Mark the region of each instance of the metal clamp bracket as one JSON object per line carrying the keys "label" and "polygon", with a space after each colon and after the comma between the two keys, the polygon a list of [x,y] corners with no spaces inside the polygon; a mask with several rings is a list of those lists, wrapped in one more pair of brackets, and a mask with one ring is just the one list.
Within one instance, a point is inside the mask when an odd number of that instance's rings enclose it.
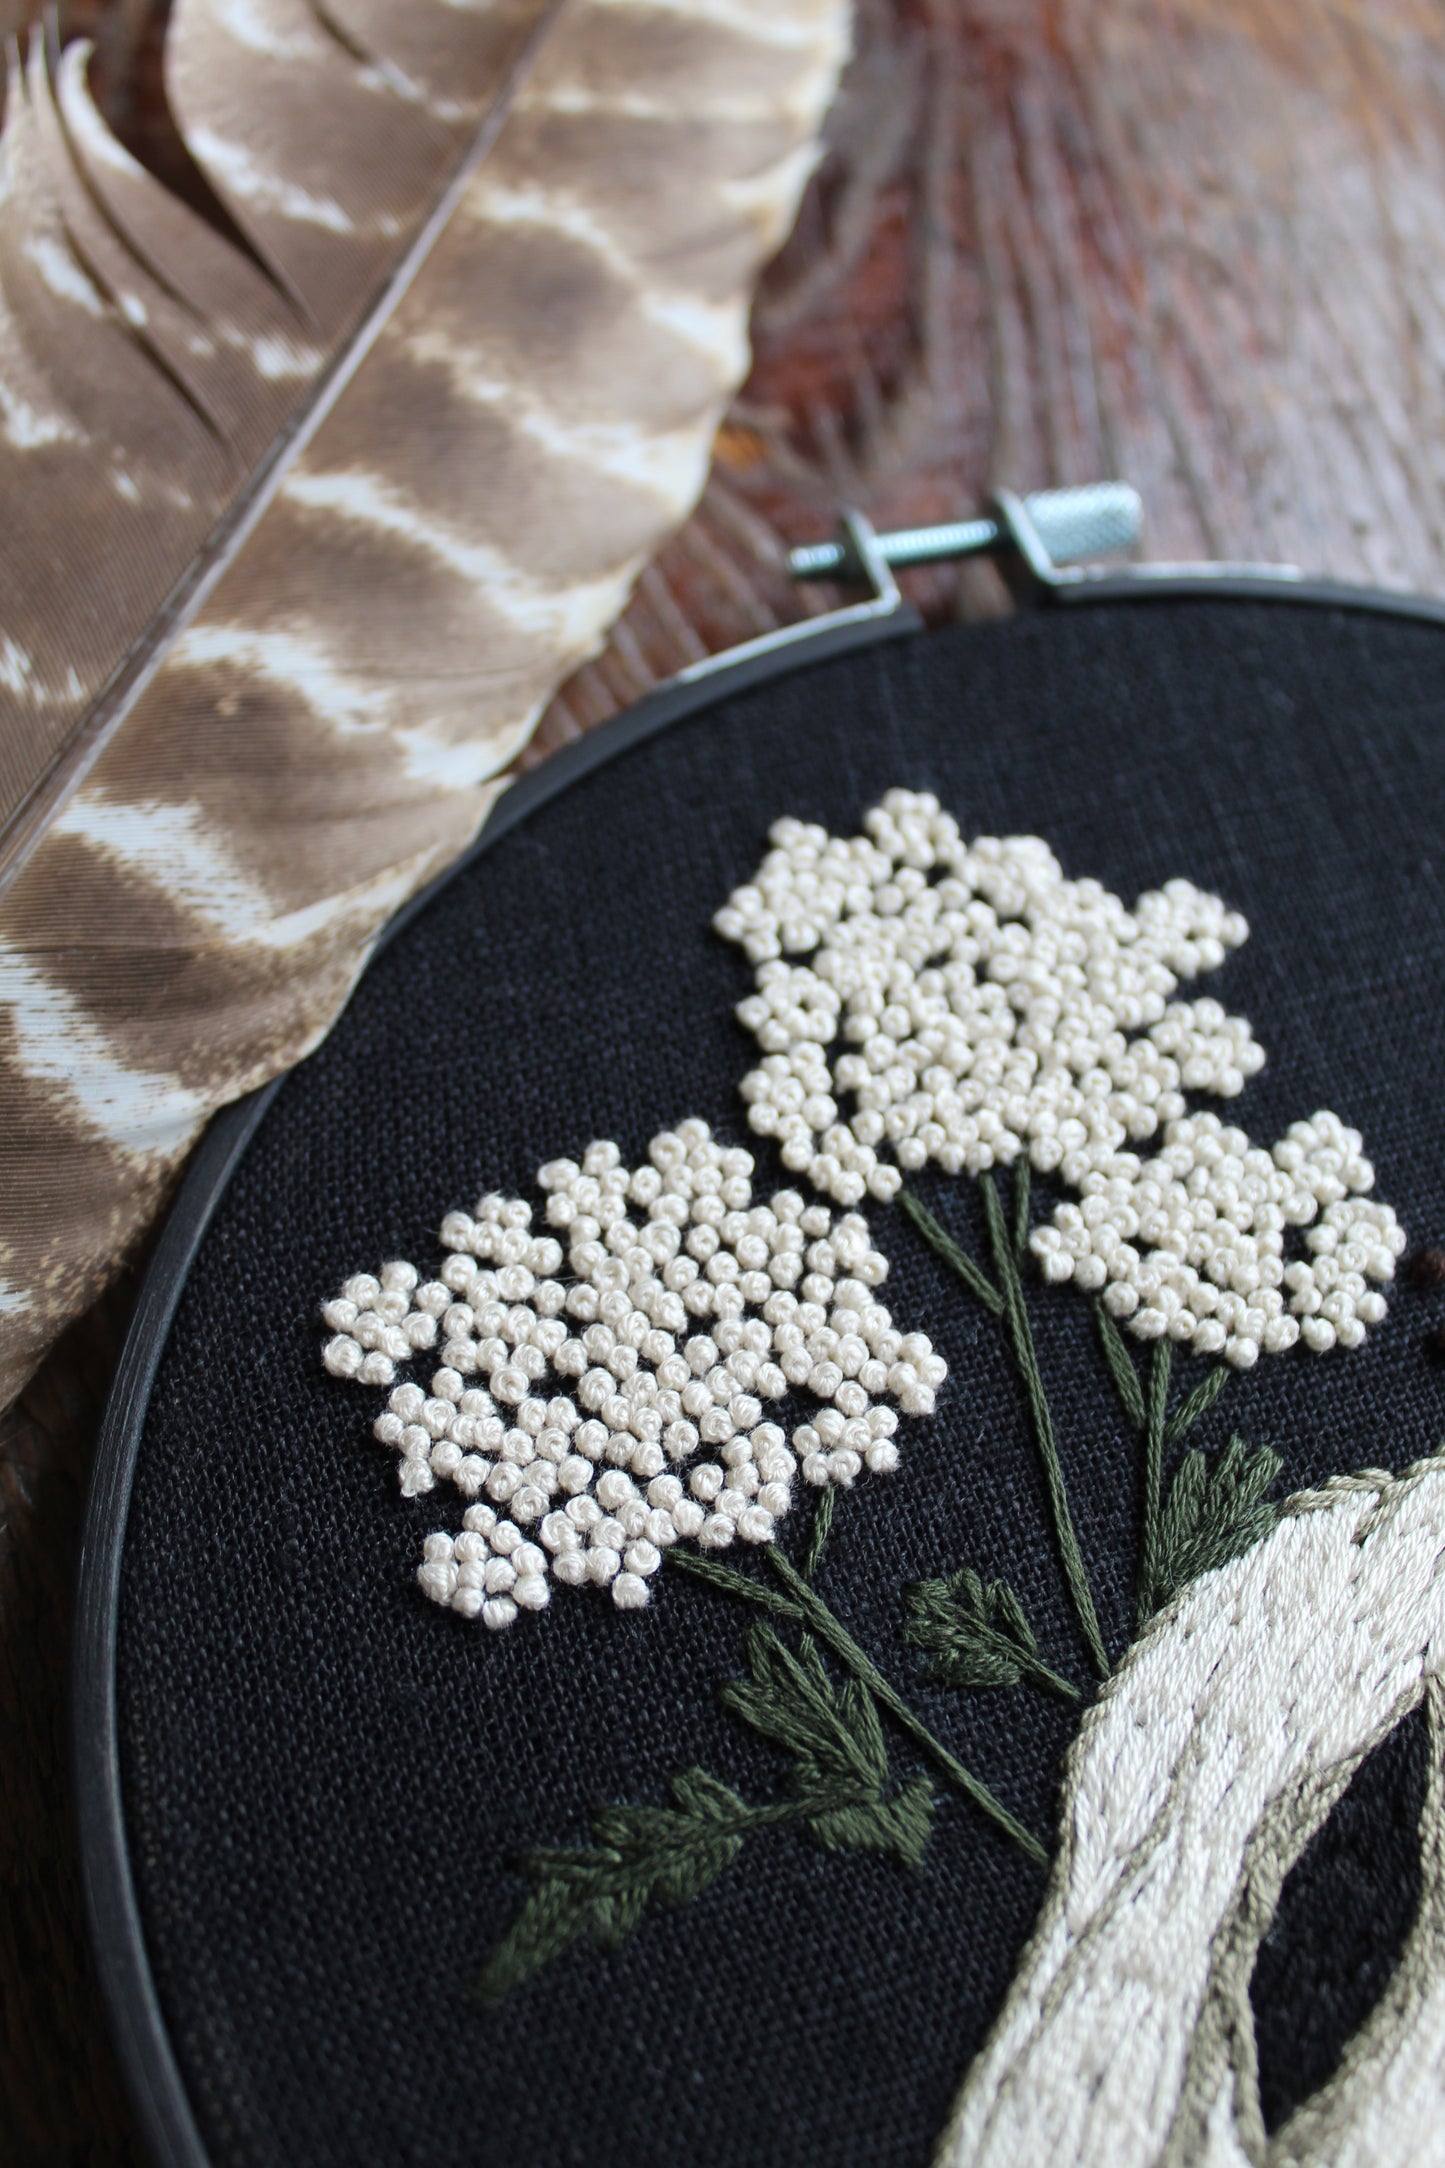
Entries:
{"label": "metal clamp bracket", "polygon": [[[1053,584],[1059,568],[1076,560],[1126,552],[1136,544],[1143,526],[1140,495],[1127,483],[1113,481],[1037,492],[1023,498],[1001,491],[985,515],[969,520],[873,536],[878,554],[889,567],[903,568],[980,554],[1013,551],[1021,555],[1043,584]],[[788,566],[796,579],[849,578],[849,545],[845,534],[836,540],[792,550]]]}
{"label": "metal clamp bracket", "polygon": [[843,512],[837,540],[829,544],[831,576],[843,581],[865,583],[873,590],[869,599],[775,629],[685,667],[672,682],[685,685],[748,662],[770,658],[792,646],[827,647],[830,652],[846,646],[852,631],[861,639],[875,637],[881,620],[900,633],[921,629],[921,620],[901,595],[888,558],[870,521],[862,514],[851,510]]}
{"label": "metal clamp bracket", "polygon": [[779,656],[796,652],[800,664],[879,639],[922,630],[922,620],[900,593],[894,570],[981,554],[997,555],[1001,571],[1021,606],[1209,591],[1246,593],[1300,586],[1304,577],[1295,566],[1223,563],[1098,565],[1077,560],[1121,555],[1136,545],[1143,526],[1140,494],[1126,482],[1109,481],[1019,495],[998,490],[987,512],[974,519],[879,534],[864,514],[852,509],[843,512],[835,539],[792,549],[787,562],[794,579],[864,584],[871,591],[866,598],[776,629],[687,666],[669,684],[689,687],[722,671],[765,674]]}
{"label": "metal clamp bracket", "polygon": [[[1144,514],[1139,493],[1126,482],[1108,481],[1019,495],[1003,489],[996,492],[986,513],[971,520],[877,534],[869,527],[874,557],[889,568],[904,568],[982,554],[994,555],[1017,601],[1024,606],[1067,601],[1106,585],[1110,592],[1175,591],[1194,582],[1299,583],[1305,576],[1293,565],[1252,563],[1142,564],[1109,567],[1078,561],[1123,554],[1138,544]],[[858,562],[850,536],[861,515],[850,513],[837,540],[792,550],[788,567],[796,579],[850,579]]]}

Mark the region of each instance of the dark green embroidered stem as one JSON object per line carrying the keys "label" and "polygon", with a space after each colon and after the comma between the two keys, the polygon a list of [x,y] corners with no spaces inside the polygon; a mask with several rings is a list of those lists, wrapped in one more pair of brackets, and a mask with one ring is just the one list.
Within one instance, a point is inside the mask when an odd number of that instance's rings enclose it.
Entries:
{"label": "dark green embroidered stem", "polygon": [[723,1594],[727,1594],[766,1610],[793,1623],[801,1622],[802,1612],[798,1605],[766,1583],[716,1560],[678,1547],[664,1554],[668,1562]]}
{"label": "dark green embroidered stem", "polygon": [[1044,1848],[974,1776],[930,1733],[797,1570],[772,1547],[767,1557],[791,1593],[786,1595],[735,1569],[679,1548],[667,1553],[673,1563],[715,1589],[813,1629],[917,1743],[923,1747],[955,1787],[1019,1844],[1028,1856],[1042,1865],[1048,1859]]}
{"label": "dark green embroidered stem", "polygon": [[1197,1384],[1169,1421],[1164,1434],[1164,1445],[1166,1449],[1179,1441],[1193,1425],[1214,1403],[1229,1380],[1230,1370],[1228,1364],[1219,1364]]}
{"label": "dark green embroidered stem", "polygon": [[[1102,1349],[1127,1418],[1136,1430],[1144,1431],[1147,1418],[1146,1409],[1136,1370],[1125,1340],[1101,1299],[1095,1298],[1094,1313]],[[1214,1404],[1232,1375],[1227,1364],[1220,1364],[1208,1372],[1190,1392],[1167,1423],[1162,1435],[1165,1450],[1178,1442]]]}
{"label": "dark green embroidered stem", "polygon": [[803,1577],[810,1582],[815,1578],[831,1526],[838,1493],[835,1485],[829,1484],[824,1487],[819,1496],[802,1568]]}
{"label": "dark green embroidered stem", "polygon": [[1028,1242],[1031,1202],[1031,1165],[1026,1155],[1017,1160],[1014,1181],[1014,1244],[1016,1257],[1021,1261]]}
{"label": "dark green embroidered stem", "polygon": [[769,1564],[795,1597],[807,1623],[913,1739],[933,1759],[949,1780],[1039,1864],[1047,1864],[1047,1851],[979,1780],[930,1732],[799,1573],[775,1547],[768,1548]]}
{"label": "dark green embroidered stem", "polygon": [[1144,1505],[1138,1592],[1138,1624],[1141,1629],[1155,1610],[1159,1583],[1162,1470],[1168,1392],[1172,1361],[1172,1343],[1165,1337],[1155,1342],[1150,1373],[1144,1437]]}
{"label": "dark green embroidered stem", "polygon": [[995,1317],[1004,1315],[1004,1299],[975,1262],[942,1227],[917,1197],[905,1188],[899,1192],[899,1203],[922,1236],[966,1284],[971,1292]]}
{"label": "dark green embroidered stem", "polygon": [[1003,1211],[990,1172],[979,1176],[995,1266],[1005,1295],[1005,1316],[1044,1471],[1054,1529],[1069,1593],[1093,1664],[1100,1678],[1108,1677],[1109,1666],[1082,1557],[1070,1511],[1045,1388],[1040,1373],[1016,1258],[1005,1226]]}
{"label": "dark green embroidered stem", "polygon": [[1143,1430],[1145,1422],[1145,1405],[1136,1370],[1127,1346],[1113,1318],[1102,1301],[1096,1298],[1094,1305],[1094,1315],[1103,1353],[1120,1400],[1128,1419],[1136,1430]]}
{"label": "dark green embroidered stem", "polygon": [[1168,1592],[1161,1550],[1162,1477],[1163,1457],[1215,1403],[1230,1378],[1228,1365],[1216,1365],[1196,1384],[1169,1420],[1165,1421],[1173,1351],[1168,1339],[1156,1341],[1151,1362],[1147,1405],[1133,1361],[1123,1337],[1103,1302],[1095,1299],[1094,1313],[1101,1346],[1122,1406],[1131,1425],[1145,1436],[1144,1505],[1137,1597],[1138,1623],[1141,1629]]}

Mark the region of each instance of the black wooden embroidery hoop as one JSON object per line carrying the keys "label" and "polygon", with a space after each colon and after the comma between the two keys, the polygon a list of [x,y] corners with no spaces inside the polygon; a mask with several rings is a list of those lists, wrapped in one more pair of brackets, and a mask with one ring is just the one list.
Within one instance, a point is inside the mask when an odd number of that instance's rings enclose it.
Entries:
{"label": "black wooden embroidery hoop", "polygon": [[[153,1385],[188,1274],[223,1193],[284,1079],[280,1077],[217,1115],[195,1155],[142,1282],[99,1436],[89,1484],[76,1598],[72,1726],[77,1821],[92,1946],[122,2068],[148,2151],[161,2168],[207,2168],[208,2161],[153,1980],[132,1872],[122,1794],[116,1688],[120,1580],[132,1484]],[[808,666],[924,629],[916,613],[904,604],[867,523],[850,517],[844,529],[855,568],[875,586],[875,598],[749,643],[688,671],[520,779],[497,803],[478,838],[463,858],[399,913],[385,935],[388,942],[468,866],[538,808],[615,757],[689,716]],[[1037,544],[1024,506],[1003,496],[996,514],[1013,541],[1013,569],[1030,599],[1049,607],[1170,600],[1281,602],[1445,626],[1445,601],[1315,580],[1256,566],[1142,567],[1059,578]]]}

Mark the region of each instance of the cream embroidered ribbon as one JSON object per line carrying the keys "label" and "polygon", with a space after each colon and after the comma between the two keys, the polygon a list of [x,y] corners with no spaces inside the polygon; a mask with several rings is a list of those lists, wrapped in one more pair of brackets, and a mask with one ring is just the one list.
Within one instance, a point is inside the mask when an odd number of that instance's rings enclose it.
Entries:
{"label": "cream embroidered ribbon", "polygon": [[[1069,1759],[1060,1850],[1039,1924],[991,2037],[970,2072],[938,2155],[938,2168],[1235,2167],[1243,2162],[1361,2168],[1367,2163],[1445,2161],[1445,1888],[1441,1836],[1445,1713],[1445,1455],[1393,1477],[1370,1471],[1294,1499],[1271,1537],[1240,1559],[1192,1584],[1130,1651],[1085,1722]],[[1434,1768],[1422,1830],[1425,1886],[1419,1915],[1394,1981],[1328,2083],[1270,2140],[1259,2107],[1248,1981],[1284,1877],[1370,1750],[1425,1696],[1430,1706]]]}

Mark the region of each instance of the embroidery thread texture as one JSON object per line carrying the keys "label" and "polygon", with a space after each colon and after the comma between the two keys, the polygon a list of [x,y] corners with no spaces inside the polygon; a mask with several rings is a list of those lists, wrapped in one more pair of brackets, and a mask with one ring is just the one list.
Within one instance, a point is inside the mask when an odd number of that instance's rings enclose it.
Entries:
{"label": "embroidery thread texture", "polygon": [[[1011,2168],[1060,2160],[1106,2168],[1262,2162],[1267,2146],[1258,2103],[1248,1991],[1254,1957],[1286,1874],[1365,1756],[1428,1689],[1438,1728],[1445,1647],[1445,1456],[1395,1477],[1369,1472],[1288,1501],[1273,1533],[1243,1557],[1197,1581],[1154,1621],[1085,1716],[1067,1767],[1060,1848],[1039,1924],[989,2042],[972,2068],[938,2157],[939,2168]],[[1445,2108],[1445,1976],[1441,1969],[1440,1782],[1425,1810],[1428,1895],[1399,1976],[1332,2080],[1274,2139],[1268,2158],[1299,2163],[1439,2158]]]}
{"label": "embroidery thread texture", "polygon": [[[1131,912],[1096,880],[1070,881],[1039,837],[964,839],[934,795],[894,789],[864,817],[863,834],[843,839],[789,817],[775,823],[755,880],[735,891],[713,922],[755,965],[755,990],[736,1010],[765,1055],[740,1085],[754,1132],[775,1138],[783,1163],[839,1202],[895,1198],[1001,1327],[1031,1422],[1065,1584],[1096,1675],[1110,1672],[1018,1269],[1027,1249],[1047,1282],[1073,1281],[1095,1295],[1108,1365],[1128,1418],[1143,1433],[1145,1492],[1137,1606],[1141,1625],[1162,1597],[1163,1453],[1223,1386],[1198,1385],[1172,1423],[1167,1414],[1170,1349],[1179,1344],[1243,1370],[1294,1345],[1358,1347],[1387,1309],[1374,1281],[1389,1281],[1406,1239],[1391,1208],[1366,1199],[1375,1179],[1359,1134],[1323,1110],[1264,1153],[1211,1113],[1189,1113],[1186,1091],[1236,1097],[1266,1058],[1248,1023],[1209,1000],[1170,1001],[1182,980],[1218,966],[1249,934],[1244,918],[1183,879],[1141,896]],[[992,1278],[901,1183],[929,1164],[974,1177],[986,1214]],[[1030,1228],[1030,1170],[1057,1175],[1081,1196]],[[1112,1322],[1159,1349],[1145,1402]],[[993,1169],[1015,1167],[1013,1229],[1007,1229]],[[1163,1149],[1148,1160],[1125,1148],[1162,1134]],[[1285,1257],[1290,1230],[1304,1229],[1305,1256]]]}
{"label": "embroidery thread texture", "polygon": [[[786,1825],[827,1850],[872,1850],[917,1867],[934,1825],[938,1776],[1042,1864],[1041,1845],[927,1726],[814,1585],[839,1490],[896,1466],[898,1415],[927,1416],[947,1367],[924,1334],[900,1332],[876,1294],[889,1269],[856,1205],[895,1202],[1000,1329],[1038,1453],[1063,1574],[1102,1693],[1071,1755],[1064,1838],[1043,1920],[990,2044],[972,2071],[940,2161],[1264,2159],[1247,1986],[1284,1874],[1370,1747],[1431,1684],[1445,1632],[1432,1520],[1445,1502],[1445,1461],[1342,1481],[1280,1509],[1266,1498],[1282,1463],[1241,1440],[1165,1464],[1239,1370],[1301,1342],[1316,1352],[1361,1345],[1406,1241],[1352,1129],[1321,1111],[1265,1152],[1184,1095],[1236,1096],[1266,1058],[1248,1023],[1209,1001],[1170,998],[1247,938],[1245,920],[1183,880],[1125,906],[1094,881],[1070,882],[1039,838],[963,839],[932,796],[893,791],[849,840],[784,819],[754,882],[736,892],[714,922],[754,963],[755,991],[737,1010],[764,1052],[741,1086],[751,1124],[829,1203],[786,1190],[755,1203],[752,1159],[692,1119],[653,1140],[646,1165],[629,1170],[608,1142],[539,1170],[549,1232],[535,1232],[528,1203],[495,1195],[446,1219],[438,1280],[401,1261],[351,1279],[325,1310],[330,1371],[391,1392],[376,1428],[411,1499],[449,1481],[467,1501],[461,1534],[429,1534],[417,1579],[429,1598],[495,1628],[548,1603],[552,1582],[606,1586],[622,1610],[642,1605],[664,1557],[755,1616],[746,1638],[747,1675],[719,1689],[727,1711],[789,1759],[781,1795],[752,1803],[705,1769],[675,1772],[666,1803],[598,1807],[586,1847],[533,1849],[517,1864],[533,1886],[480,1983],[495,1998],[577,1944],[614,1948],[652,1906],[689,1903],[732,1866],[752,1838]],[[1023,1284],[1030,1258],[1042,1279],[1091,1292],[1101,1355],[1143,1464],[1137,1643],[1111,1679]],[[1270,2151],[1305,2166],[1370,2122],[1367,2074],[1391,2067],[1423,2133],[1441,2090],[1430,2058],[1445,2029],[1437,1894],[1381,2017]],[[1011,1586],[962,1564],[900,1592],[902,1633],[940,1684],[1080,1696],[1038,1644]],[[930,1163],[977,1183],[987,1240],[986,1266],[902,1182]],[[800,1571],[775,1543],[799,1472],[818,1497]],[[1032,1174],[1056,1175],[1078,1196],[1033,1225]],[[793,1391],[818,1404],[788,1431],[764,1412]],[[1218,1359],[1175,1397],[1174,1349]],[[430,1393],[395,1372],[441,1345]],[[931,1767],[894,1773],[885,1724]],[[767,1569],[742,1572],[717,1554],[755,1545]]]}
{"label": "embroidery thread texture", "polygon": [[[887,1853],[909,1868],[919,1865],[932,1827],[934,1804],[932,1785],[922,1777],[894,1784],[878,1708],[869,1686],[857,1675],[834,1681],[810,1632],[804,1630],[795,1653],[772,1626],[758,1621],[746,1637],[749,1678],[728,1683],[719,1692],[724,1708],[792,1761],[786,1793],[773,1802],[752,1806],[710,1773],[695,1768],[673,1775],[669,1806],[607,1806],[592,1813],[593,1844],[584,1850],[539,1849],[523,1856],[517,1866],[536,1886],[506,1936],[490,1955],[478,1985],[483,2000],[496,2001],[581,1940],[600,1950],[615,1948],[636,1926],[649,1903],[671,1906],[690,1901],[734,1864],[748,1838],[791,1823],[824,1851],[859,1850]],[[816,1564],[829,1518],[820,1504]],[[797,1608],[781,1600],[781,1616],[796,1620]]]}
{"label": "embroidery thread texture", "polygon": [[1272,2139],[1270,2168],[1373,2168],[1393,2159],[1434,2168],[1445,2161],[1445,1686],[1436,1672],[1425,1688],[1430,1718],[1431,1775],[1420,1826],[1423,1884],[1417,1917],[1389,1988],[1347,2049],[1336,2072]]}
{"label": "embroidery thread texture", "polygon": [[928,1654],[930,1675],[938,1683],[963,1689],[1015,1685],[1025,1678],[1067,1699],[1078,1700],[1078,1690],[1041,1660],[1035,1637],[1017,1597],[1007,1582],[997,1579],[986,1585],[973,1569],[966,1566],[950,1576],[923,1581],[906,1590],[904,1639]]}
{"label": "embroidery thread texture", "polygon": [[[860,1215],[839,1216],[789,1190],[754,1204],[751,1154],[715,1143],[705,1123],[691,1119],[653,1139],[645,1165],[627,1170],[615,1143],[593,1143],[579,1163],[560,1159],[539,1170],[549,1224],[566,1234],[567,1250],[553,1234],[534,1234],[526,1201],[484,1196],[475,1215],[451,1212],[440,1230],[448,1255],[434,1282],[403,1260],[349,1280],[322,1314],[334,1331],[323,1358],[333,1375],[385,1386],[401,1363],[442,1342],[429,1396],[413,1381],[395,1385],[374,1435],[399,1453],[402,1493],[418,1497],[446,1479],[469,1500],[461,1534],[429,1534],[417,1579],[431,1599],[495,1629],[549,1603],[552,1584],[608,1586],[619,1609],[642,1607],[666,1549],[685,1539],[712,1550],[773,1541],[799,1469],[811,1486],[850,1485],[863,1470],[885,1475],[897,1465],[897,1413],[928,1415],[947,1368],[924,1334],[901,1334],[876,1294],[889,1269]],[[789,1436],[763,1410],[797,1389],[821,1403]]]}
{"label": "embroidery thread texture", "polygon": [[[1386,1310],[1370,1281],[1388,1281],[1405,1241],[1390,1207],[1365,1200],[1375,1178],[1358,1133],[1324,1110],[1265,1152],[1213,1114],[1188,1112],[1186,1092],[1236,1097],[1266,1058],[1248,1023],[1211,1000],[1171,1001],[1181,981],[1217,967],[1249,934],[1245,919],[1184,879],[1140,896],[1131,912],[1096,880],[1069,881],[1042,839],[977,837],[970,845],[933,795],[892,790],[851,839],[787,818],[770,829],[771,851],[713,922],[755,965],[755,990],[736,1011],[765,1054],[741,1085],[754,1131],[777,1139],[784,1164],[845,1205],[897,1196],[903,1176],[934,1162],[950,1175],[1028,1160],[1081,1194],[1030,1236],[1044,1276],[1097,1292],[1139,1338],[1170,1337],[1243,1368],[1302,1339],[1314,1350],[1357,1346]],[[1285,1261],[1289,1229],[1303,1229],[1306,1256]],[[1160,1136],[1163,1149],[1147,1160],[1126,1147]]]}

